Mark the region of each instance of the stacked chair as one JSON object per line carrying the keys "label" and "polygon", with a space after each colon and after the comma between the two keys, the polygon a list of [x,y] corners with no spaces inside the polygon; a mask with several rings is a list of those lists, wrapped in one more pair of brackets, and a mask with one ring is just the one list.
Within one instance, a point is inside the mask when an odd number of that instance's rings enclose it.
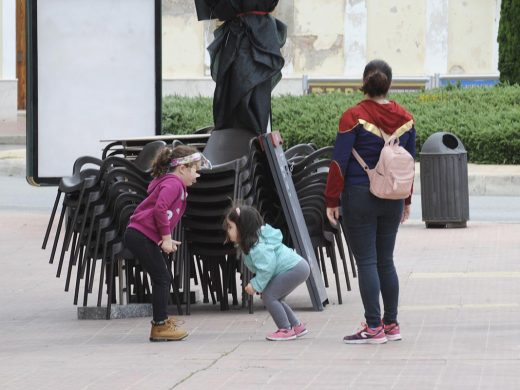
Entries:
{"label": "stacked chair", "polygon": [[[197,183],[189,188],[188,203],[182,223],[188,252],[185,261],[183,284],[186,298],[186,312],[190,314],[190,287],[189,278],[195,274],[190,271],[196,267],[199,273],[204,302],[209,302],[210,296],[213,303],[219,302],[222,310],[229,310],[228,294],[232,295],[233,305],[238,305],[238,298],[236,276],[237,271],[247,279],[247,272],[243,268],[236,249],[231,243],[226,243],[226,235],[223,226],[225,213],[233,201],[240,199],[243,203],[256,206],[268,222],[282,215],[274,190],[274,184],[270,177],[265,156],[260,150],[260,146],[255,134],[243,129],[226,129],[214,131],[204,150],[204,154],[213,163],[213,168],[203,172]],[[245,296],[242,290],[242,304],[245,304]]]}
{"label": "stacked chair", "polygon": [[[101,306],[104,287],[106,283],[107,299],[107,316],[109,317],[111,304],[115,301],[114,288],[115,282],[114,267],[124,259],[132,261],[132,256],[122,245],[122,238],[129,219],[135,208],[147,196],[147,186],[151,179],[151,164],[158,151],[165,146],[165,141],[155,141],[145,145],[133,161],[113,155],[102,160],[92,157],[81,157],[74,164],[72,176],[63,178],[60,182],[57,195],[47,228],[42,247],[46,248],[62,193],[64,194],[60,216],[53,243],[50,259],[50,263],[54,262],[57,247],[63,232],[62,245],[58,264],[57,277],[61,276],[67,250],[69,259],[65,284],[65,292],[70,289],[74,266],[76,270],[74,304],[78,303],[81,281],[84,280],[83,306],[87,306],[88,296],[93,290],[96,268],[99,268],[99,286],[96,306]],[[119,274],[120,300],[124,300],[122,294],[126,293],[125,300],[130,301],[131,287],[143,297],[143,292],[149,291],[148,281],[142,272],[137,271],[140,265],[134,261],[124,276]],[[134,275],[129,286],[128,275]],[[95,267],[99,260],[100,266]],[[122,286],[127,287],[124,292]]]}
{"label": "stacked chair", "polygon": [[[246,286],[251,276],[245,268],[235,247],[227,242],[223,225],[225,212],[234,200],[256,207],[266,222],[282,230],[287,245],[292,246],[290,234],[267,161],[255,135],[241,129],[214,130],[204,150],[204,154],[213,164],[213,170],[203,171],[196,184],[189,189],[188,204],[182,223],[186,241],[182,281],[186,302],[186,312],[190,314],[190,278],[196,278],[196,269],[199,275],[203,294],[203,302],[220,302],[221,310],[229,310],[229,294],[234,305],[238,305],[238,291],[242,291],[242,305],[248,304],[252,313],[252,299],[246,295],[242,288],[237,287],[236,272],[240,274],[241,286]],[[347,289],[351,289],[341,228],[330,225],[325,213],[324,192],[328,170],[331,161],[332,147],[318,149],[312,144],[300,144],[286,151],[286,155],[311,239],[327,288],[329,283],[325,263],[326,256],[330,259],[336,282],[338,302],[342,303],[340,274],[336,254],[336,245],[343,265]],[[352,255],[347,239],[348,251],[354,276],[356,276]]]}
{"label": "stacked chair", "polygon": [[[74,163],[72,176],[61,179],[42,247],[46,248],[60,201],[62,206],[49,261],[54,262],[61,241],[57,271],[58,278],[66,266],[65,292],[74,286],[74,305],[78,303],[83,291],[82,305],[87,307],[89,294],[93,294],[97,279],[97,306],[101,307],[105,291],[108,320],[112,303],[134,303],[150,301],[151,286],[139,263],[123,245],[122,238],[130,217],[138,204],[146,197],[152,162],[158,151],[166,145],[164,141],[156,141],[143,145],[132,145],[130,150],[116,142],[103,152],[103,159],[82,156]],[[266,222],[282,230],[286,245],[292,246],[291,238],[265,153],[261,150],[257,134],[243,129],[227,129],[214,131],[204,140],[200,135],[209,133],[212,128],[204,128],[193,139],[173,140],[174,146],[185,141],[195,142],[197,146],[213,164],[212,170],[203,170],[197,182],[189,189],[185,214],[173,233],[174,239],[182,242],[177,252],[165,258],[172,277],[172,291],[179,313],[182,314],[180,288],[186,305],[186,313],[190,315],[191,283],[200,284],[204,302],[220,303],[221,310],[229,310],[229,294],[234,305],[238,305],[240,291],[242,307],[248,306],[251,313],[253,300],[242,290],[252,276],[244,266],[239,253],[233,244],[227,242],[223,225],[225,212],[235,199],[256,207]],[[339,226],[331,226],[326,217],[323,195],[332,151],[332,147],[317,149],[313,144],[299,144],[285,152],[308,230],[325,283],[328,288],[326,257],[330,259],[335,278],[339,304],[342,302],[336,245],[340,254],[348,290],[350,283],[343,243],[344,233]],[[352,254],[346,238],[353,276],[356,276]]]}
{"label": "stacked chair", "polygon": [[[351,286],[343,243],[341,223],[336,226],[331,225],[326,215],[324,195],[328,170],[330,165],[333,148],[329,147],[318,149],[309,144],[300,144],[286,151],[286,156],[303,215],[307,225],[313,248],[325,282],[325,286],[329,287],[325,258],[325,254],[330,258],[335,281],[338,299],[338,303],[342,305],[341,285],[339,275],[338,261],[336,257],[336,245],[340,256],[346,281],[347,290],[351,291]],[[357,276],[354,261],[348,240],[345,234],[353,276]]]}

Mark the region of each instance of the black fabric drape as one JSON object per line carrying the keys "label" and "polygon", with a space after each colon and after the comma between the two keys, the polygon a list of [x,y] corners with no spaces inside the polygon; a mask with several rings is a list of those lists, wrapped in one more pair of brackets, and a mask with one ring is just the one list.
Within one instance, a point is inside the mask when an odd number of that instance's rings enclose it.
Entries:
{"label": "black fabric drape", "polygon": [[[197,10],[203,1],[206,8],[206,17],[209,13],[211,20],[216,18],[226,21],[214,31],[215,40],[208,47],[211,60],[211,75],[216,84],[213,103],[213,111],[215,130],[227,128],[249,128],[260,134],[266,132],[271,108],[271,91],[281,78],[281,70],[285,62],[279,49],[285,44],[287,26],[269,14],[278,5],[278,0],[195,0],[199,3]],[[257,14],[264,12],[268,14]]]}

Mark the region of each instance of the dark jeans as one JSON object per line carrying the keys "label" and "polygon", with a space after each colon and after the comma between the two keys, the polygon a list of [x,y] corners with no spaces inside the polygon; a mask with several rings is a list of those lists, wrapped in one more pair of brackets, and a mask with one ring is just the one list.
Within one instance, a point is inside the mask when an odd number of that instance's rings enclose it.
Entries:
{"label": "dark jeans", "polygon": [[384,312],[383,321],[387,324],[397,321],[399,283],[393,260],[393,253],[398,229],[404,205],[404,200],[388,200],[378,198],[371,194],[368,185],[350,186],[344,189],[342,200],[343,220],[356,262],[358,269],[358,279],[361,296],[365,311],[366,322],[370,328],[378,327],[381,323],[381,315],[379,299],[381,293],[384,306]]}
{"label": "dark jeans", "polygon": [[149,274],[152,282],[152,294],[153,320],[156,322],[164,321],[167,317],[167,308],[171,281],[170,274],[167,268],[163,254],[159,246],[140,232],[132,228],[128,228],[125,233],[124,238],[124,244],[138,260],[143,269]]}

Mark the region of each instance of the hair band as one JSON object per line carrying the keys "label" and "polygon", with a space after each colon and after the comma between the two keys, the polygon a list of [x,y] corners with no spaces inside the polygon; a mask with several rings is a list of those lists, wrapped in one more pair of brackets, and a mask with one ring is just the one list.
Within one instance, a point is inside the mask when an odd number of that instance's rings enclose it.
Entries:
{"label": "hair band", "polygon": [[173,167],[177,167],[177,166],[190,164],[196,162],[200,162],[201,164],[201,168],[211,169],[212,167],[211,163],[202,153],[198,152],[197,152],[190,155],[182,157],[172,159],[170,162],[170,166]]}

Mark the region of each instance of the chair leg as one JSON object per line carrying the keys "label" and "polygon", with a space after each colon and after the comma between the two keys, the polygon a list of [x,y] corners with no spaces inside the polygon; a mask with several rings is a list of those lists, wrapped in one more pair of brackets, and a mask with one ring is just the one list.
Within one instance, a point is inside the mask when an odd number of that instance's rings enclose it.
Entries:
{"label": "chair leg", "polygon": [[201,259],[202,261],[202,265],[206,275],[207,279],[209,292],[212,302],[213,305],[215,305],[218,299],[218,298],[215,293],[216,290],[213,278],[213,273],[210,262],[209,264],[207,259]]}
{"label": "chair leg", "polygon": [[[74,258],[76,263],[79,255],[79,250],[82,245],[81,246],[81,241],[83,237],[84,232],[86,223],[86,221],[88,218],[88,212],[90,204],[87,200],[83,214],[83,217],[81,222],[81,226],[78,233],[79,235],[78,241],[78,245],[75,250],[74,253]],[[82,262],[81,260],[80,263],[84,264],[84,258]],[[91,221],[91,225],[92,223],[94,221]],[[89,225],[89,229],[90,231],[90,227]]]}
{"label": "chair leg", "polygon": [[79,291],[81,279],[83,279],[82,268],[79,263],[78,265],[77,263],[77,270],[75,287],[74,300],[74,305],[77,305],[78,300],[79,296]]}
{"label": "chair leg", "polygon": [[67,269],[67,273],[65,285],[65,291],[69,291],[70,285],[71,276],[72,272],[72,268],[74,265],[74,263],[72,257],[72,252],[71,255],[69,259],[69,263]]}
{"label": "chair leg", "polygon": [[357,270],[356,266],[351,247],[350,241],[345,229],[343,227],[341,223],[340,226],[343,233],[347,247],[353,275],[354,278],[358,277],[357,276]]}
{"label": "chair leg", "polygon": [[192,256],[186,256],[184,262],[185,266],[184,289],[185,296],[186,300],[186,315],[190,315],[191,313],[191,301],[190,280],[190,262],[191,264],[190,257]]}
{"label": "chair leg", "polygon": [[351,288],[346,260],[344,249],[340,232],[339,228],[334,234],[334,239],[339,251],[341,260],[342,260],[343,267],[348,291],[351,291]]}
{"label": "chair leg", "polygon": [[[104,283],[103,277],[105,270],[107,266],[107,261],[106,259],[107,255],[107,251],[106,242],[103,247],[103,249],[101,259],[102,263],[101,264],[100,278],[99,282],[98,301],[98,306],[100,306],[101,302],[101,296],[103,289],[103,281]],[[107,278],[106,283],[108,287],[109,284],[109,276],[113,278],[113,264],[110,264],[111,270],[107,270]],[[109,296],[111,293],[109,288],[108,293]],[[107,309],[108,307],[109,303],[107,301]],[[108,315],[110,315],[111,314],[107,311]],[[78,271],[80,267],[78,265]],[[111,318],[106,318],[109,319]]]}
{"label": "chair leg", "polygon": [[227,262],[225,256],[220,258],[219,263],[221,264],[222,272],[222,291],[221,310],[225,311],[229,310],[228,293],[228,279],[229,275],[228,270],[229,267]]}
{"label": "chair leg", "polygon": [[63,205],[59,220],[57,230],[56,228],[56,233],[53,244],[50,257],[49,259],[49,263],[51,264],[53,263],[56,252],[57,246],[59,239],[59,237],[61,230],[64,218],[66,211],[66,207],[67,206]]}
{"label": "chair leg", "polygon": [[[61,272],[63,264],[63,261],[60,261],[58,264],[56,276],[58,279],[61,275]],[[73,240],[72,244],[73,248],[76,244],[77,242],[77,235],[75,232],[73,235]],[[74,263],[73,262],[72,252],[70,253],[69,262],[69,266]],[[64,291],[68,291],[68,286],[66,283],[66,290]]]}
{"label": "chair leg", "polygon": [[319,261],[320,261],[322,266],[321,267],[324,279],[325,287],[328,288],[329,286],[328,278],[327,274],[326,265],[325,263],[323,251],[321,247],[318,247]]}
{"label": "chair leg", "polygon": [[216,299],[220,303],[222,299],[222,289],[220,281],[220,271],[219,267],[218,262],[215,258],[209,258],[208,261],[211,261],[211,273]]}
{"label": "chair leg", "polygon": [[89,292],[92,292],[93,287],[94,271],[95,273],[96,263],[96,253],[97,248],[93,247],[94,254],[91,254],[92,235],[93,233],[93,227],[95,224],[95,218],[93,218],[89,227],[89,230],[85,246],[84,245],[85,249],[84,255],[80,255],[80,260],[81,258],[83,263],[85,261],[87,256],[91,257],[93,261],[92,273],[90,281]]}
{"label": "chair leg", "polygon": [[340,284],[339,272],[337,262],[337,260],[335,252],[334,247],[333,245],[326,247],[326,250],[331,260],[333,270],[335,277],[336,287],[338,298],[338,304],[342,304],[342,298]]}
{"label": "chair leg", "polygon": [[179,296],[179,292],[175,283],[171,265],[173,264],[173,260],[172,262],[168,257],[169,256],[164,256],[164,258],[171,280],[171,285],[175,302],[177,307],[177,311],[179,315],[183,315],[180,298]]}
{"label": "chair leg", "polygon": [[[74,231],[75,226],[79,215],[79,210],[80,210],[84,192],[84,188],[82,186],[79,196],[72,221],[67,226],[63,244],[61,253],[60,258],[60,262],[62,262],[64,257],[65,252],[69,247],[71,236]],[[76,259],[73,260],[76,261]]]}
{"label": "chair leg", "polygon": [[178,315],[183,315],[183,312],[180,297],[179,291],[174,281],[173,277],[172,276],[171,283],[173,292],[174,300],[175,298],[175,303],[177,307],[177,311]]}
{"label": "chair leg", "polygon": [[195,256],[195,261],[199,275],[199,277],[201,282],[201,286],[203,294],[203,303],[209,303],[208,292],[208,287],[206,275],[203,272],[203,271],[200,258],[197,256]]}
{"label": "chair leg", "polygon": [[98,292],[97,307],[101,306],[103,290],[103,286],[105,281],[105,279],[106,259],[103,257],[101,258],[100,273],[99,283]]}
{"label": "chair leg", "polygon": [[113,288],[114,280],[113,282],[114,276],[113,278],[114,270],[114,261],[111,261],[108,268],[109,268],[107,276],[108,276],[107,285],[107,304],[106,315],[106,319],[109,320],[111,319],[111,308],[113,296]]}
{"label": "chair leg", "polygon": [[146,276],[139,265],[139,268],[135,270],[135,287],[137,299],[137,303],[141,303],[145,302],[145,296],[143,282],[142,278],[146,277]]}
{"label": "chair leg", "polygon": [[87,261],[87,266],[85,280],[84,287],[83,306],[86,307],[87,305],[88,296],[90,283],[90,270],[91,260],[89,257]]}
{"label": "chair leg", "polygon": [[[74,234],[73,233],[73,227],[69,217],[66,222],[64,241],[63,239],[62,247],[59,260],[59,264],[62,264],[64,260],[66,250],[67,251],[68,251],[70,244],[71,238]],[[75,263],[72,255],[71,260],[73,264],[73,266]]]}
{"label": "chair leg", "polygon": [[50,232],[52,226],[59,202],[61,195],[61,191],[58,187],[57,194],[51,214],[46,231],[42,245],[42,249],[46,249],[46,247],[48,240]]}
{"label": "chair leg", "polygon": [[92,263],[90,279],[89,290],[88,288],[89,293],[92,293],[96,267],[97,262],[95,258],[92,258]]}
{"label": "chair leg", "polygon": [[229,286],[231,290],[233,306],[237,306],[238,304],[237,290],[236,279],[236,267],[235,258],[233,257],[228,256],[227,260],[228,262],[229,282]]}
{"label": "chair leg", "polygon": [[[254,312],[253,302],[254,296],[246,293],[248,301],[248,308],[249,314],[253,314]],[[245,285],[247,285],[249,282],[251,278],[251,273],[248,269],[247,271],[247,281]]]}

